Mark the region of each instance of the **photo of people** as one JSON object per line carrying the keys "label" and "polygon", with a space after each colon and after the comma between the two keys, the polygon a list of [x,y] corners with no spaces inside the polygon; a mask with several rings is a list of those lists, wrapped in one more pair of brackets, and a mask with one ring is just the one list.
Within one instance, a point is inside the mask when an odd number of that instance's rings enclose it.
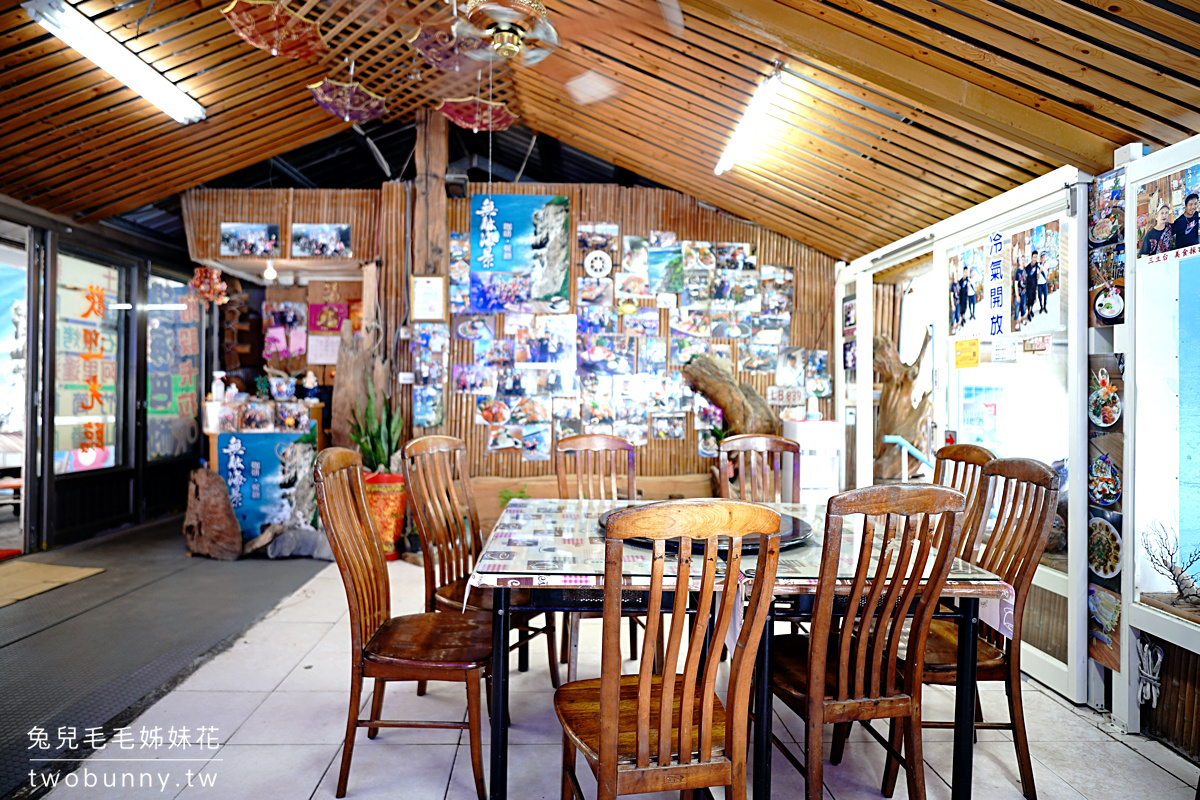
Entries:
{"label": "photo of people", "polygon": [[1138,186],[1135,211],[1137,257],[1160,255],[1184,247],[1200,245],[1200,165],[1194,165]]}
{"label": "photo of people", "polygon": [[640,340],[639,367],[641,372],[646,373],[658,374],[666,371],[668,356],[667,337],[647,337]]}
{"label": "photo of people", "polygon": [[720,309],[757,312],[761,311],[762,305],[758,275],[755,271],[718,270],[714,273],[711,286],[711,309],[716,310]]}
{"label": "photo of people", "polygon": [[778,351],[775,373],[775,383],[779,386],[794,387],[804,385],[806,365],[806,352],[804,348],[794,347],[781,347]]}
{"label": "photo of people", "polygon": [[573,366],[576,359],[576,317],[571,315],[537,315],[533,327],[519,332],[514,339],[514,360],[518,369],[527,368],[539,368],[550,366],[565,369]]}
{"label": "photo of people", "polygon": [[774,314],[791,313],[794,302],[794,286],[793,271],[770,266],[764,266],[759,273],[761,283],[762,309],[764,313]]}
{"label": "photo of people", "polygon": [[445,353],[421,349],[416,352],[416,356],[413,363],[414,385],[421,386],[434,386],[440,389],[444,385],[445,369]]}
{"label": "photo of people", "polygon": [[636,338],[626,335],[591,335],[581,338],[578,349],[578,368],[581,372],[600,375],[627,375],[635,372],[636,358]]}
{"label": "photo of people", "polygon": [[616,317],[613,308],[606,306],[601,307],[589,307],[579,308],[577,312],[577,333],[582,334],[611,333],[616,332]]}
{"label": "photo of people", "polygon": [[983,325],[982,319],[987,315],[977,315],[978,302],[983,293],[985,249],[982,245],[961,250],[948,256],[948,267],[950,286],[950,334],[960,336],[979,336]]}
{"label": "photo of people", "polygon": [[577,305],[582,306],[612,306],[614,299],[614,287],[612,278],[595,278],[587,276],[581,276],[577,279]]}
{"label": "photo of people", "polygon": [[634,313],[623,316],[622,324],[624,333],[632,335],[653,337],[658,335],[659,329],[659,310],[655,308],[640,308]]}
{"label": "photo of people", "polygon": [[455,364],[452,369],[452,387],[455,392],[479,395],[492,395],[496,393],[496,372],[493,368],[472,364]]}
{"label": "photo of people", "polygon": [[425,386],[415,386],[413,390],[413,418],[412,423],[414,427],[437,427],[444,424],[444,406],[443,391],[441,387]]}
{"label": "photo of people", "polygon": [[497,368],[510,368],[514,366],[514,344],[512,339],[505,338],[492,341],[484,340],[475,341],[474,352],[475,363],[481,366]]}
{"label": "photo of people", "polygon": [[220,223],[220,233],[219,256],[246,256],[281,257],[279,242],[279,225],[248,223]]}
{"label": "photo of people", "polygon": [[1061,247],[1059,221],[1055,220],[1013,233],[1009,237],[1009,275],[1006,288],[1009,293],[1010,332],[1020,332],[1025,335],[1052,333],[1062,328],[1060,284]]}
{"label": "photo of people", "polygon": [[716,266],[717,270],[756,270],[756,265],[752,246],[746,243],[719,243],[715,245]]}
{"label": "photo of people", "polygon": [[487,313],[509,311],[521,311],[530,300],[532,280],[529,274],[494,272],[471,272],[470,303],[472,311]]}
{"label": "photo of people", "polygon": [[680,299],[679,308],[686,309],[707,309],[710,303],[711,295],[712,272],[708,270],[687,270],[684,274],[684,287]]}
{"label": "photo of people", "polygon": [[669,415],[658,415],[651,418],[650,437],[656,439],[681,439],[685,438],[686,427],[685,414],[671,414]]}
{"label": "photo of people", "polygon": [[621,261],[621,270],[626,273],[630,273],[645,276],[648,270],[649,248],[648,238],[635,236],[624,236],[623,255]]}
{"label": "photo of people", "polygon": [[291,224],[291,258],[310,257],[323,257],[348,258],[353,256],[350,246],[351,242],[351,226],[347,224]]}

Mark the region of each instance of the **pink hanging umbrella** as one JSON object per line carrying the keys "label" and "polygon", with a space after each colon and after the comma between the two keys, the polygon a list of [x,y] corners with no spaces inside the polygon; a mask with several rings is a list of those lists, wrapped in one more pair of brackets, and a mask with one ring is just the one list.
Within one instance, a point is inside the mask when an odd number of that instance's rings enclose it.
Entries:
{"label": "pink hanging umbrella", "polygon": [[505,130],[520,118],[510,112],[505,103],[489,101],[479,97],[444,99],[437,109],[457,125],[475,131],[496,131]]}
{"label": "pink hanging umbrella", "polygon": [[485,46],[483,40],[470,34],[463,26],[457,25],[454,18],[437,23],[423,22],[409,41],[431,66],[445,71],[458,71],[460,67],[469,62],[469,54],[479,50]]}
{"label": "pink hanging umbrella", "polygon": [[361,123],[381,116],[386,113],[385,99],[364,89],[356,82],[342,83],[326,78],[319,83],[308,86],[317,104],[325,110],[346,122]]}
{"label": "pink hanging umbrella", "polygon": [[220,10],[239,36],[249,44],[277,56],[289,58],[309,58],[328,50],[327,46],[321,38],[316,24],[286,9],[286,0],[235,0]]}

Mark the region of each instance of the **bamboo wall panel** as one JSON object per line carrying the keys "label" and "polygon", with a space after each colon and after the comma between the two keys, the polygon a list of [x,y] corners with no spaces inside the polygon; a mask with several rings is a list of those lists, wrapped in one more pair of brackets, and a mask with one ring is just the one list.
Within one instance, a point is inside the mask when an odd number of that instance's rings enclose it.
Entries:
{"label": "bamboo wall panel", "polygon": [[1166,641],[1155,640],[1164,649],[1164,659],[1160,673],[1161,687],[1157,706],[1152,708],[1149,702],[1142,705],[1141,722],[1143,733],[1161,739],[1193,760],[1200,760],[1200,655]]}
{"label": "bamboo wall panel", "polygon": [[[764,228],[704,206],[693,198],[668,190],[606,185],[554,184],[492,184],[491,193],[562,195],[569,197],[571,226],[570,285],[574,307],[575,279],[582,274],[582,255],[574,232],[578,222],[617,222],[620,235],[648,236],[651,230],[676,232],[678,239],[720,242],[749,242],[756,247],[758,264],[793,269],[795,298],[792,318],[791,345],[831,351],[833,338],[833,314],[834,258]],[[439,428],[412,430],[414,436],[438,433],[459,437],[467,442],[473,474],[524,477],[553,474],[552,462],[523,462],[519,452],[486,453],[486,426],[473,424],[475,396],[455,394],[446,388],[446,424]],[[638,451],[638,472],[647,476],[705,472],[715,460],[697,456],[698,438],[690,417],[685,440],[651,440]],[[448,229],[452,231],[470,231],[470,199],[448,200]],[[452,340],[449,365],[473,362],[473,343]],[[763,393],[774,381],[774,374],[741,373],[740,378]],[[822,414],[832,417],[832,397],[821,401]],[[472,184],[470,194],[487,194],[488,184]],[[660,331],[667,331],[668,310],[660,310]],[[503,315],[496,315],[497,338],[503,337]],[[407,352],[402,352],[398,361],[405,370],[411,362]],[[386,269],[394,275],[395,265],[385,257]],[[711,340],[732,344],[736,360],[738,345],[731,340]],[[411,391],[405,391],[405,404],[411,403]],[[390,218],[389,202],[385,199],[385,214]],[[411,419],[411,407],[406,405],[406,419]],[[654,305],[650,299],[641,304]]]}
{"label": "bamboo wall panel", "polygon": [[[181,200],[190,258],[199,262],[221,261],[244,264],[250,269],[261,270],[265,265],[265,258],[220,256],[220,224],[234,222],[271,224],[279,226],[282,252],[274,261],[277,269],[289,267],[290,245],[291,224],[334,223],[350,225],[353,262],[358,263],[376,259],[380,253],[380,190],[336,189],[196,189],[183,194]],[[345,266],[347,260],[304,258],[294,260],[294,266],[325,267]]]}
{"label": "bamboo wall panel", "polygon": [[1067,657],[1067,623],[1068,615],[1067,598],[1034,585],[1030,588],[1024,613],[1022,633],[1023,641],[1061,662],[1066,663]]}

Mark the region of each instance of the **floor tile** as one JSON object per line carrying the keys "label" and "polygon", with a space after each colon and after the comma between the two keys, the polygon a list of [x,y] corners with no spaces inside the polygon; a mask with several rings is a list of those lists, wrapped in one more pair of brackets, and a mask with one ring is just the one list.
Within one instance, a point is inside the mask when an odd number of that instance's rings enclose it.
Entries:
{"label": "floor tile", "polygon": [[[354,749],[347,784],[347,799],[352,800],[443,800],[458,751],[457,745],[415,744],[381,744],[381,739],[371,740],[362,737]],[[340,747],[335,758],[312,795],[313,800],[328,800],[334,798],[342,756]]]}
{"label": "floor tile", "polygon": [[267,620],[251,629],[228,650],[217,655],[183,683],[180,688],[187,690],[242,691],[272,691],[284,680],[296,665],[322,638],[333,625],[326,622],[286,622]]}
{"label": "floor tile", "polygon": [[308,798],[326,772],[340,748],[336,745],[297,745],[229,745],[223,747],[212,761],[200,770],[178,796],[187,800],[263,800],[267,798]]}
{"label": "floor tile", "polygon": [[345,737],[349,697],[349,692],[275,692],[257,708],[230,739],[230,745],[298,744],[340,744]]}
{"label": "floor tile", "polygon": [[[1088,800],[1111,800],[1115,798],[1154,798],[1158,800],[1193,800],[1195,790],[1123,743],[1114,740],[1107,742],[1044,741],[1030,744],[1035,759],[1053,771]],[[1041,797],[1041,774],[1035,763],[1035,777]]]}
{"label": "floor tile", "polygon": [[171,729],[186,726],[194,735],[200,726],[209,728],[208,734],[214,736],[221,743],[228,742],[235,732],[270,695],[266,692],[175,691],[162,698],[133,722],[130,726],[134,735],[140,739],[142,730],[160,727],[162,738],[167,739]]}
{"label": "floor tile", "polygon": [[1117,737],[1120,742],[1132,747],[1149,760],[1166,770],[1184,782],[1194,787],[1198,780],[1198,767],[1196,763],[1185,758],[1161,742],[1137,734],[1127,734]]}

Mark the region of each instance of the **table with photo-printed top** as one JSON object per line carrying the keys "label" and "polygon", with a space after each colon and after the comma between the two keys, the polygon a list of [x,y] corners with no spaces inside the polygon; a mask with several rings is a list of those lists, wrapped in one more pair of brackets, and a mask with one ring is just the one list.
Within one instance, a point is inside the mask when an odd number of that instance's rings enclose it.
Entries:
{"label": "table with photo-printed top", "polygon": [[[603,587],[604,537],[599,518],[607,511],[643,504],[635,501],[595,501],[516,498],[507,505],[492,532],[470,578],[471,591],[494,591],[493,661],[491,675],[493,695],[504,700],[508,693],[508,648],[511,589],[560,590]],[[941,597],[957,601],[960,642],[974,643],[980,618],[1010,637],[1013,590],[997,576],[956,558]],[[774,590],[776,597],[816,594],[823,541],[825,504],[768,503],[769,507],[808,523],[814,532],[807,540],[781,551]],[[952,799],[961,800],[971,797],[975,692],[975,647],[960,647],[956,694]],[[763,636],[756,665],[755,707],[768,709],[754,717],[754,798],[770,798],[771,694],[769,672],[771,636]],[[489,793],[491,798],[507,798],[507,730],[502,715],[493,715]],[[623,585],[635,588],[649,584],[651,549],[634,545],[624,549]],[[860,543],[858,528],[847,523],[844,530],[838,580],[852,578],[857,562]],[[747,590],[754,577],[756,556],[748,553],[742,555],[741,571]],[[596,610],[598,603],[593,596],[573,610]],[[663,564],[666,578],[674,574],[677,562],[670,558]],[[573,594],[568,591],[555,601],[569,606]]]}

